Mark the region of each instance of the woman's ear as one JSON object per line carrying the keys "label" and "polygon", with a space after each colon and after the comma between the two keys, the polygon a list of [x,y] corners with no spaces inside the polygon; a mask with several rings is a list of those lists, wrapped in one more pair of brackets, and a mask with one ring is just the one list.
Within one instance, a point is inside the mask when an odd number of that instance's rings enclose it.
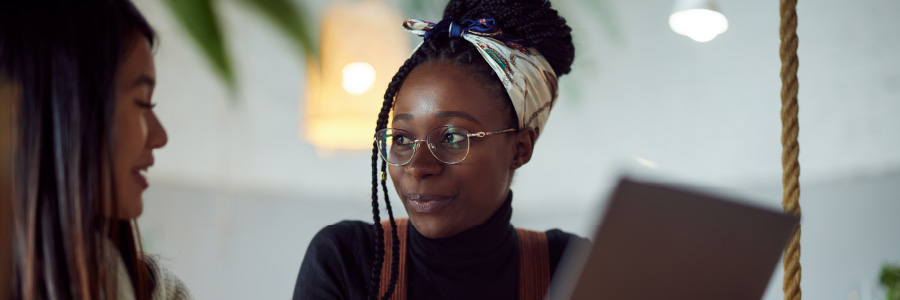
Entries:
{"label": "woman's ear", "polygon": [[539,133],[539,128],[525,128],[519,130],[516,134],[514,142],[514,153],[510,168],[514,170],[529,162],[532,156],[535,142]]}

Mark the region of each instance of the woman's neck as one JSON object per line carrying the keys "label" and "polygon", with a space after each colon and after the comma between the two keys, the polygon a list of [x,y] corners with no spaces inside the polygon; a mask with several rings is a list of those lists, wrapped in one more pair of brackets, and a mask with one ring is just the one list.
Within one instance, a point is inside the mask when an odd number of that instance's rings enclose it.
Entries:
{"label": "woman's neck", "polygon": [[489,261],[492,257],[507,255],[515,245],[514,227],[510,226],[512,193],[510,192],[506,200],[488,220],[482,224],[466,230],[456,235],[444,238],[430,239],[420,234],[412,225],[409,230],[410,250],[413,252],[427,255],[429,261],[454,265],[463,260],[470,261],[474,259],[479,261],[483,259]]}

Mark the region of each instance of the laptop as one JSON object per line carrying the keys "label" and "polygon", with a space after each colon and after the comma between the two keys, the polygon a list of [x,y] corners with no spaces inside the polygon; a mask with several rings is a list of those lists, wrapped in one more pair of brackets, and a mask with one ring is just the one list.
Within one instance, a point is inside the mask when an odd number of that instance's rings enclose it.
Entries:
{"label": "laptop", "polygon": [[799,219],[780,211],[758,207],[670,185],[622,178],[616,187],[600,224],[593,237],[591,246],[579,249],[570,248],[557,271],[548,296],[554,299],[761,299],[777,263]]}

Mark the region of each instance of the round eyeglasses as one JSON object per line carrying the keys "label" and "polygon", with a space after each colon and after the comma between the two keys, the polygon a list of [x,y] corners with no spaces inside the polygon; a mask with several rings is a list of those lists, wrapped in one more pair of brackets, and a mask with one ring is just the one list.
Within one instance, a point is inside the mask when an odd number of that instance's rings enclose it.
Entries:
{"label": "round eyeglasses", "polygon": [[375,138],[381,158],[391,165],[398,166],[405,165],[411,161],[419,146],[420,142],[425,142],[432,155],[438,160],[446,164],[456,164],[462,162],[468,155],[470,138],[480,138],[493,135],[518,131],[513,128],[497,131],[472,133],[463,128],[447,125],[432,129],[424,139],[417,139],[410,133],[404,130],[392,128],[387,128],[380,130],[375,134]]}

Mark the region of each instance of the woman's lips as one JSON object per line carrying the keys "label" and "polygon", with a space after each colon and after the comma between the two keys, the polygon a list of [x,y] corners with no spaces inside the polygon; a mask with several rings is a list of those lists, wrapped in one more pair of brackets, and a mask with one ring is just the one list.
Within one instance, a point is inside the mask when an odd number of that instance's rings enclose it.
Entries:
{"label": "woman's lips", "polygon": [[147,189],[145,188],[149,187],[149,183],[146,177],[145,178],[146,171],[141,169],[135,169],[137,170],[133,170],[133,176],[138,183],[142,188],[143,189]]}
{"label": "woman's lips", "polygon": [[446,196],[423,195],[415,194],[407,194],[406,199],[412,209],[416,212],[422,214],[427,214],[436,213],[452,201],[454,197]]}

